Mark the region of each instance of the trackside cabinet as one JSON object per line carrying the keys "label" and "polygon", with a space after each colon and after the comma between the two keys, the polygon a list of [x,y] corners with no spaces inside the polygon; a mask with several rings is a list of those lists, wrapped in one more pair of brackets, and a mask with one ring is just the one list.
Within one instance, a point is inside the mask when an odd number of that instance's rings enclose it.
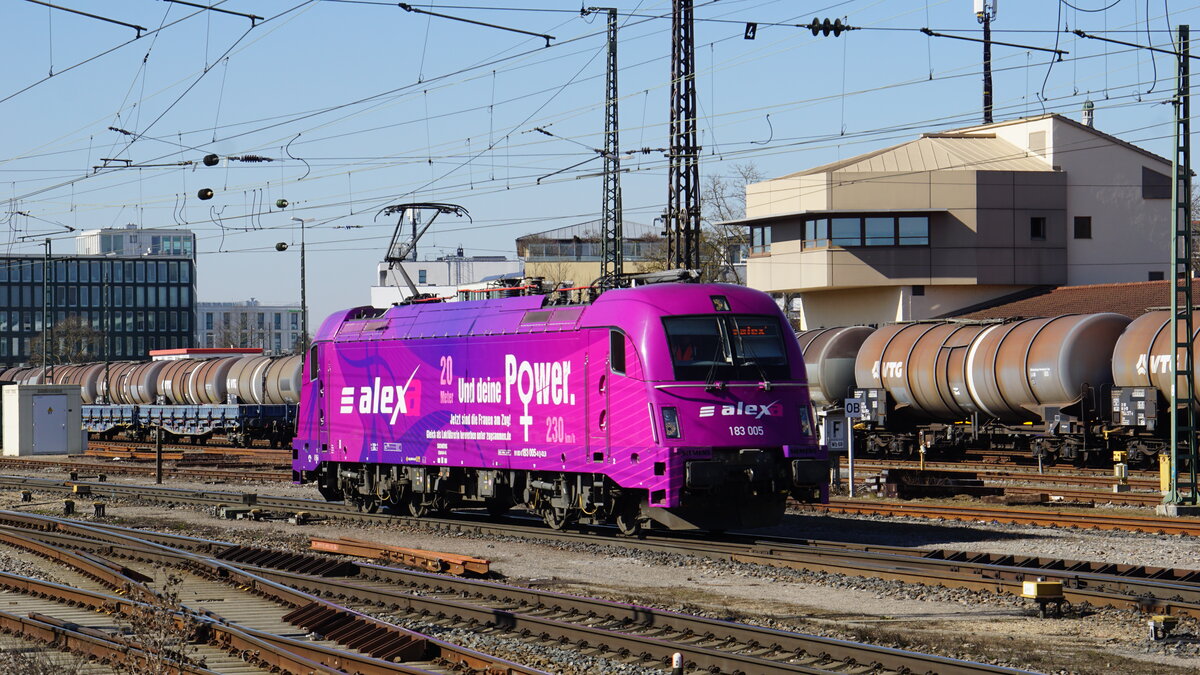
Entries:
{"label": "trackside cabinet", "polygon": [[1,388],[0,403],[3,408],[3,456],[20,456],[44,454],[79,454],[83,452],[82,409],[81,390],[78,385],[11,385]]}

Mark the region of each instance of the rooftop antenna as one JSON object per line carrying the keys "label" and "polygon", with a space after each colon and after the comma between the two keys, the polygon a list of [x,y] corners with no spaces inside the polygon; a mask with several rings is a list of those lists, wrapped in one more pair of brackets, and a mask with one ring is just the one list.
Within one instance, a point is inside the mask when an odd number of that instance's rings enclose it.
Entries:
{"label": "rooftop antenna", "polygon": [[[385,257],[390,269],[398,269],[411,293],[413,298],[419,297],[420,293],[401,263],[406,260],[415,252],[418,241],[441,214],[452,214],[459,217],[466,217],[471,220],[468,211],[462,206],[446,203],[414,202],[386,206],[377,213],[376,220],[381,215],[386,216],[399,215]],[[406,242],[400,242],[402,230],[407,215],[411,223],[411,238]],[[420,212],[431,211],[432,215],[421,225]]]}

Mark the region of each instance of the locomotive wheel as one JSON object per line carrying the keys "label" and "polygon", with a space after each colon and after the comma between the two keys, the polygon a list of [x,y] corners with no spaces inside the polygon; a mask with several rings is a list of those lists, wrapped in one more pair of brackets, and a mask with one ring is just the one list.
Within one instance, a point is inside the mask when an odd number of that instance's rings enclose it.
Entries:
{"label": "locomotive wheel", "polygon": [[638,510],[627,511],[618,514],[615,519],[615,524],[620,534],[629,537],[636,537],[642,535],[643,526],[642,522],[638,517]]}
{"label": "locomotive wheel", "polygon": [[367,497],[356,500],[355,505],[360,512],[371,514],[377,513],[380,508],[380,501],[373,497]]}
{"label": "locomotive wheel", "polygon": [[421,518],[430,514],[433,509],[433,505],[424,501],[422,495],[414,494],[409,497],[407,504],[409,515],[415,518]]}
{"label": "locomotive wheel", "polygon": [[544,521],[551,529],[558,530],[562,530],[566,527],[568,520],[566,512],[553,507],[551,507],[542,513]]}
{"label": "locomotive wheel", "polygon": [[636,497],[630,496],[617,497],[614,510],[615,512],[613,520],[620,534],[630,537],[636,537],[642,534],[644,522],[641,518],[640,502]]}
{"label": "locomotive wheel", "polygon": [[485,500],[485,509],[489,516],[494,517],[499,517],[509,512],[513,506],[510,500],[503,500],[499,498],[490,498]]}

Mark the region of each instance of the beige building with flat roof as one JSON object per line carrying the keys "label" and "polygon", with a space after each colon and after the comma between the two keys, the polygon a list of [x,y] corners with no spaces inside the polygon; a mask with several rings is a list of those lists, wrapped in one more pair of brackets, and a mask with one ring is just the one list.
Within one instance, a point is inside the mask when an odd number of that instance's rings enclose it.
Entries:
{"label": "beige building with flat roof", "polygon": [[1163,279],[1169,269],[1170,161],[1055,113],[1041,116],[924,135],[913,141],[746,187],[747,217],[739,222],[751,228],[751,251],[747,266],[748,285],[783,297],[805,328],[934,318],[1055,286]]}

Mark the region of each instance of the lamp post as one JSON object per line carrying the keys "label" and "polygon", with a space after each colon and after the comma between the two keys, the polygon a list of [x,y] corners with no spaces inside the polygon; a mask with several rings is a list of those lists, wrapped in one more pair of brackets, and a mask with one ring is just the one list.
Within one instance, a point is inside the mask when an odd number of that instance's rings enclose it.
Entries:
{"label": "lamp post", "polygon": [[[300,278],[301,312],[302,351],[307,348],[309,340],[306,289],[305,229],[307,223],[312,222],[312,218],[306,219],[292,216],[291,221],[299,223],[300,229]],[[284,242],[280,242],[276,244],[276,251],[285,251],[289,246]]]}
{"label": "lamp post", "polygon": [[53,382],[52,372],[49,368],[50,361],[48,355],[49,350],[53,342],[50,325],[50,307],[52,303],[50,297],[53,288],[50,278],[52,271],[52,242],[50,238],[44,239],[45,253],[43,267],[42,304],[42,360],[41,383]]}

